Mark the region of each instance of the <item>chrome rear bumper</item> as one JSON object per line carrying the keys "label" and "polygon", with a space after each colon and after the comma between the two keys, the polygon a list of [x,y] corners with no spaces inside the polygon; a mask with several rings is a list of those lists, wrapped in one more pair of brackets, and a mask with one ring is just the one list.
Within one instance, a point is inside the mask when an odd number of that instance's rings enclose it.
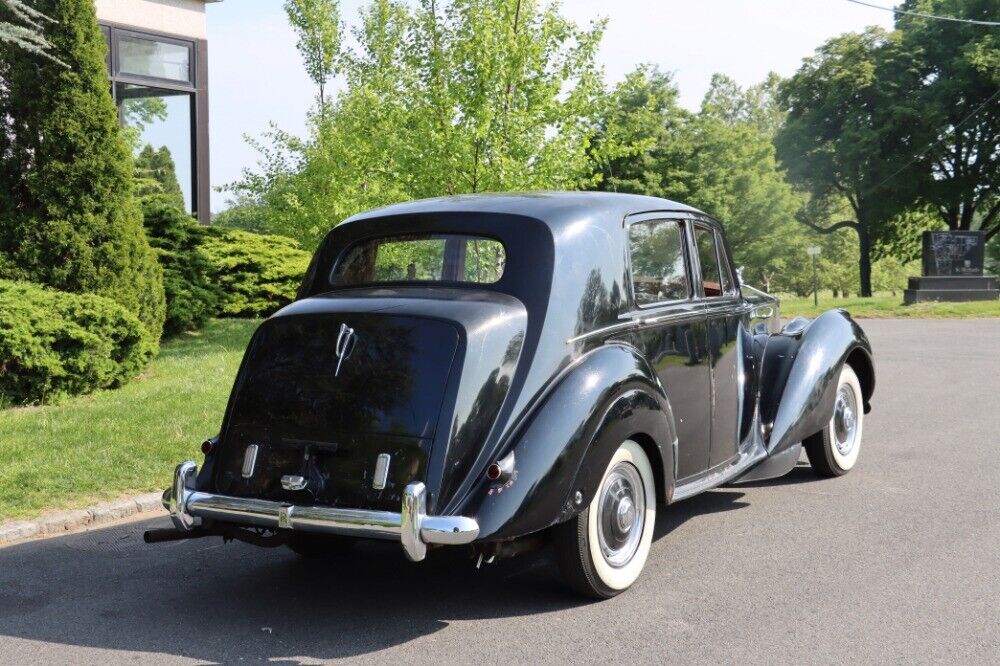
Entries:
{"label": "chrome rear bumper", "polygon": [[322,506],[302,506],[260,499],[234,497],[201,492],[192,489],[198,468],[193,461],[186,461],[176,467],[172,486],[163,493],[163,503],[178,530],[191,530],[194,526],[196,517],[212,519],[236,524],[400,541],[407,557],[414,562],[425,558],[427,544],[458,545],[470,543],[478,537],[479,527],[476,519],[459,516],[426,516],[426,488],[421,482],[410,483],[404,490],[401,512],[335,508]]}

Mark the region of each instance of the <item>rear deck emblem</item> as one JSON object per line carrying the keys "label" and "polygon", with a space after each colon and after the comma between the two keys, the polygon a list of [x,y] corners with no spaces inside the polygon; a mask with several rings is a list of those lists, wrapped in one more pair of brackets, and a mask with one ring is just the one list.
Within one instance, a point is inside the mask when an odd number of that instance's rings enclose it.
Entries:
{"label": "rear deck emblem", "polygon": [[342,323],[338,336],[335,351],[338,359],[334,377],[339,376],[339,372],[342,364],[350,355],[353,350],[355,340],[354,333],[354,329]]}
{"label": "rear deck emblem", "polygon": [[246,448],[244,458],[242,469],[242,477],[248,479],[253,476],[259,445],[251,444]]}

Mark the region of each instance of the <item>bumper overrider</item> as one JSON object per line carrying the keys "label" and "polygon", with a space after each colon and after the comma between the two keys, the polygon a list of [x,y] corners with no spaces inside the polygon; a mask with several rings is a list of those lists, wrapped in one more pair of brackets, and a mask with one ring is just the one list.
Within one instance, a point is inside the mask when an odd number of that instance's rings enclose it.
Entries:
{"label": "bumper overrider", "polygon": [[186,531],[196,529],[196,518],[210,519],[240,525],[400,541],[408,560],[419,561],[425,558],[427,544],[460,545],[474,541],[479,536],[479,525],[475,519],[461,516],[430,516],[426,514],[426,488],[422,482],[409,483],[405,488],[400,512],[337,508],[322,506],[303,506],[253,498],[235,497],[201,492],[193,489],[198,467],[192,460],[176,466],[172,487],[163,492],[163,503],[177,528]]}

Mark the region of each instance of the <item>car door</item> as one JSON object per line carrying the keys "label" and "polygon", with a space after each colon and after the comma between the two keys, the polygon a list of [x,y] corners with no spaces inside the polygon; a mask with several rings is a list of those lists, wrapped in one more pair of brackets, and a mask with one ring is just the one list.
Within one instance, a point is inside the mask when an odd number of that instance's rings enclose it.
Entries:
{"label": "car door", "polygon": [[670,400],[676,431],[675,473],[678,482],[708,469],[711,443],[711,393],[708,340],[705,317],[695,297],[691,253],[686,220],[660,215],[630,217],[628,226],[631,280],[634,308],[633,317],[638,325],[634,335],[637,346],[653,366]]}
{"label": "car door", "polygon": [[747,314],[741,306],[739,290],[731,268],[720,231],[715,225],[706,221],[694,221],[692,225],[692,237],[700,281],[696,288],[696,294],[705,308],[711,383],[711,439],[709,467],[721,465],[732,460],[738,454],[741,404],[741,373],[743,338],[741,331],[747,322]]}

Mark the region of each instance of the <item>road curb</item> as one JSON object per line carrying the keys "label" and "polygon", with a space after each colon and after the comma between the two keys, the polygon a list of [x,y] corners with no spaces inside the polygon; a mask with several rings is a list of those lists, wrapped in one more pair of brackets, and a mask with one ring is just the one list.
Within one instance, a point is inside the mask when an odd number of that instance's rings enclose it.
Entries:
{"label": "road curb", "polygon": [[0,547],[31,539],[55,536],[84,531],[93,527],[112,523],[141,514],[144,518],[167,514],[161,504],[161,493],[149,493],[133,497],[95,505],[84,509],[64,511],[47,512],[34,519],[25,521],[11,521],[0,523]]}

